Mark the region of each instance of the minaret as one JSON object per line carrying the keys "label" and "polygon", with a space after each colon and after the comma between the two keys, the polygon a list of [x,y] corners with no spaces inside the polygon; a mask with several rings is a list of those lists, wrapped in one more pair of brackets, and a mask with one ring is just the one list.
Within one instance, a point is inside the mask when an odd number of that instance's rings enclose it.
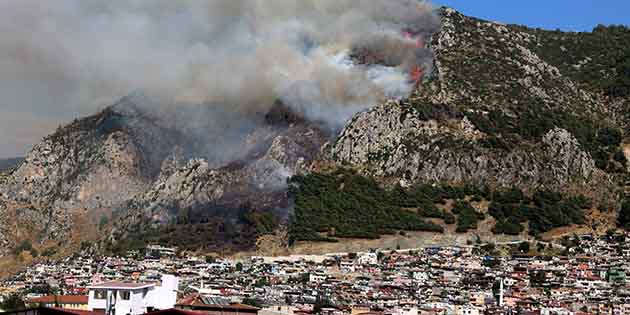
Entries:
{"label": "minaret", "polygon": [[499,301],[499,306],[502,307],[503,305],[504,287],[504,279],[502,278],[500,278],[500,284]]}

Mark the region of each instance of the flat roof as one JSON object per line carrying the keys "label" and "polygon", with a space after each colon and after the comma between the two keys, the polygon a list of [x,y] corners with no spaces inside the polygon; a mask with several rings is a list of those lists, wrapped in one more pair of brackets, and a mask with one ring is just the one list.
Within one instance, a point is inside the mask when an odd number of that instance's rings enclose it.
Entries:
{"label": "flat roof", "polygon": [[153,287],[156,285],[153,283],[136,283],[128,282],[112,281],[88,286],[88,289],[133,289],[133,290],[137,289],[141,289],[146,288]]}

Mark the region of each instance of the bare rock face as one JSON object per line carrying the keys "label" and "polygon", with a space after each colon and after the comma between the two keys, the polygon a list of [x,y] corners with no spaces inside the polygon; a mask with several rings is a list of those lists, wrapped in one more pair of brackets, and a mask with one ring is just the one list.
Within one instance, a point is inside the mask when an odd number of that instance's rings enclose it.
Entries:
{"label": "bare rock face", "polygon": [[[131,97],[123,99],[117,104],[93,116],[79,120],[59,129],[34,147],[18,168],[5,175],[0,191],[0,199],[7,215],[0,216],[0,226],[7,226],[19,216],[21,220],[32,226],[33,237],[42,242],[51,239],[63,239],[68,237],[73,223],[72,216],[86,212],[93,221],[120,205],[139,192],[144,191],[155,175],[157,162],[172,143],[158,138],[166,132],[133,109],[134,102],[139,102]],[[19,230],[0,234],[1,243],[23,238],[17,234]]]}
{"label": "bare rock face", "polygon": [[[287,179],[295,174],[307,171],[320,154],[320,148],[329,137],[316,126],[307,124],[302,120],[296,122],[290,122],[263,126],[248,136],[247,144],[252,142],[251,151],[247,158],[233,162],[221,167],[212,167],[208,161],[202,158],[186,159],[176,152],[164,161],[160,174],[147,191],[140,194],[120,209],[122,214],[109,238],[109,242],[115,244],[135,235],[143,235],[155,229],[160,229],[174,222],[181,224],[196,224],[215,221],[218,225],[226,224],[237,227],[244,212],[273,212],[277,216],[286,218],[287,212],[281,209],[288,208]],[[221,236],[217,236],[216,243],[230,243]],[[255,246],[256,235],[250,241],[248,246]],[[222,244],[200,244],[200,246],[214,246]]]}
{"label": "bare rock face", "polygon": [[434,120],[422,120],[416,110],[403,102],[388,102],[356,117],[345,129],[332,149],[332,156],[336,161],[353,165],[363,169],[365,173],[383,177],[394,177],[417,182],[442,182],[492,184],[503,186],[517,186],[526,190],[541,186],[550,188],[559,189],[574,181],[585,183],[589,181],[595,176],[604,176],[596,168],[590,155],[581,149],[579,143],[568,131],[557,128],[549,131],[540,143],[506,152],[486,149],[478,142],[479,132],[470,127],[465,118],[442,122]]}
{"label": "bare rock face", "polygon": [[591,179],[597,173],[594,161],[589,154],[580,149],[580,145],[576,139],[567,130],[556,128],[547,133],[543,138],[542,153],[545,160],[552,161],[549,171],[551,172],[550,177],[555,179],[558,185],[565,185],[573,179]]}
{"label": "bare rock face", "polygon": [[[247,136],[243,151],[247,153],[239,160],[219,166],[191,152],[185,135],[168,127],[169,123],[152,116],[138,107],[138,103],[149,101],[139,96],[129,96],[98,114],[75,122],[58,130],[33,148],[19,168],[3,172],[0,184],[0,255],[8,254],[18,241],[25,238],[40,242],[68,239],[73,232],[74,218],[83,216],[96,224],[101,216],[113,217],[110,239],[115,241],[129,236],[131,231],[138,232],[171,223],[185,212],[192,222],[235,218],[239,215],[237,210],[246,205],[254,211],[266,211],[287,207],[287,178],[297,173],[306,171],[317,157],[328,136],[315,125],[310,125],[284,107],[275,106],[262,125]],[[34,227],[32,237],[25,237],[23,224]]]}

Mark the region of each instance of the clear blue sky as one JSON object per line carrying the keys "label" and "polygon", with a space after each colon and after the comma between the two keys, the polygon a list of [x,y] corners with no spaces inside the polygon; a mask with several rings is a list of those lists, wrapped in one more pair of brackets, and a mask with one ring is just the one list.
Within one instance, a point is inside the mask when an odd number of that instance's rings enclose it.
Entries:
{"label": "clear blue sky", "polygon": [[519,24],[548,29],[558,29],[569,31],[590,31],[598,24],[619,24],[630,25],[630,0],[519,0],[432,0],[437,5],[445,5],[453,8],[467,15],[510,24]]}

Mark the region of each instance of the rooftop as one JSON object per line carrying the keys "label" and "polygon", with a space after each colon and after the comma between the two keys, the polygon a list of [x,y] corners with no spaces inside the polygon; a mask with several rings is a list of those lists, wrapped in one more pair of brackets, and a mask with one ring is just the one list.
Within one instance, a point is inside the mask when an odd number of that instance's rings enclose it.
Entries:
{"label": "rooftop", "polygon": [[178,301],[176,307],[190,307],[196,309],[214,309],[246,311],[257,311],[260,309],[255,307],[243,304],[237,303],[232,303],[227,299],[219,297],[209,297],[203,296],[196,294],[192,294]]}
{"label": "rooftop", "polygon": [[141,289],[146,288],[153,287],[156,285],[153,283],[138,283],[128,282],[110,281],[112,282],[108,282],[97,284],[92,285],[87,288],[92,289]]}

